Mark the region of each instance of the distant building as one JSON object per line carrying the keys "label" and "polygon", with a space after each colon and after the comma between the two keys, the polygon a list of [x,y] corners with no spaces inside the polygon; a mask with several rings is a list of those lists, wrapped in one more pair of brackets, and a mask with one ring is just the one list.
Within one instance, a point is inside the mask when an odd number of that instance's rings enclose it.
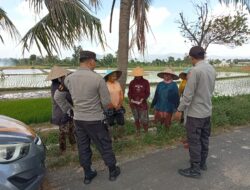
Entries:
{"label": "distant building", "polygon": [[231,64],[231,62],[225,60],[221,60],[223,61],[219,64],[217,65],[220,67],[229,67]]}

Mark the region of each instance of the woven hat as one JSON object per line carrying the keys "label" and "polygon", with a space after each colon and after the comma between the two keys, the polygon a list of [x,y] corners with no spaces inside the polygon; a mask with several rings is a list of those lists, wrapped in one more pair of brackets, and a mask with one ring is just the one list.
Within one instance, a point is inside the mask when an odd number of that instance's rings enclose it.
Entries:
{"label": "woven hat", "polygon": [[117,73],[116,74],[118,80],[121,76],[122,74],[122,71],[117,70],[113,71],[111,70],[107,70],[104,77],[104,80],[107,81],[109,76],[113,74],[113,73]]}
{"label": "woven hat", "polygon": [[179,77],[181,77],[181,75],[186,75],[190,72],[191,68],[187,68],[179,74]]}
{"label": "woven hat", "polygon": [[132,72],[132,76],[136,77],[143,76],[144,76],[144,69],[140,67],[137,67],[133,69]]}
{"label": "woven hat", "polygon": [[172,69],[168,68],[166,69],[162,72],[158,73],[157,76],[161,78],[164,78],[164,74],[171,74],[173,76],[173,80],[178,80],[179,78],[174,72]]}
{"label": "woven hat", "polygon": [[52,80],[59,78],[63,76],[65,76],[71,73],[72,72],[68,70],[58,66],[53,66],[50,72],[45,80],[47,81]]}

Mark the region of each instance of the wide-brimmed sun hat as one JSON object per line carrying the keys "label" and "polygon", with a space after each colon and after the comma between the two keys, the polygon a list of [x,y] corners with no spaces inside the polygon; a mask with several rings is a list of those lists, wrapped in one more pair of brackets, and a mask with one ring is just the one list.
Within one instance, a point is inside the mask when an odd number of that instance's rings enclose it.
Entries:
{"label": "wide-brimmed sun hat", "polygon": [[117,79],[116,77],[117,81],[121,76],[122,75],[122,71],[117,70],[113,71],[111,70],[107,70],[104,77],[103,77],[105,81],[107,81],[109,76],[113,74],[113,73],[117,73],[116,74]]}
{"label": "wide-brimmed sun hat", "polygon": [[137,67],[133,69],[131,74],[133,74],[131,75],[135,77],[144,76],[144,69],[140,67]]}
{"label": "wide-brimmed sun hat", "polygon": [[173,76],[173,80],[178,80],[179,78],[174,72],[172,69],[168,68],[167,68],[162,72],[158,73],[157,76],[161,78],[164,78],[164,74],[171,74]]}
{"label": "wide-brimmed sun hat", "polygon": [[72,72],[68,70],[58,66],[53,66],[50,72],[45,80],[47,81],[52,80],[59,78],[63,76],[65,76],[71,73]]}
{"label": "wide-brimmed sun hat", "polygon": [[181,76],[182,75],[186,75],[190,72],[191,68],[187,68],[183,70],[179,75],[180,78]]}

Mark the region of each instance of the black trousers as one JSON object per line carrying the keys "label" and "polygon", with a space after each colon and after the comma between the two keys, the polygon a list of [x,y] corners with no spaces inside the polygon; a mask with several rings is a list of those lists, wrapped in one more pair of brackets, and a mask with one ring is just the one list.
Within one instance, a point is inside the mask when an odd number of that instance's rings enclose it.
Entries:
{"label": "black trousers", "polygon": [[187,137],[189,145],[189,149],[190,159],[191,163],[201,163],[201,164],[205,163],[208,155],[209,145],[209,138],[211,131],[211,126],[210,117],[202,118],[187,117],[186,127],[187,131]]}
{"label": "black trousers", "polygon": [[90,145],[92,140],[96,146],[100,153],[104,161],[107,166],[114,166],[116,163],[116,159],[112,149],[112,141],[109,135],[109,133],[106,125],[101,121],[86,121],[74,120],[75,128],[75,133],[78,146],[79,156],[79,158],[81,166],[86,167],[91,166],[92,162],[91,163],[92,151]]}

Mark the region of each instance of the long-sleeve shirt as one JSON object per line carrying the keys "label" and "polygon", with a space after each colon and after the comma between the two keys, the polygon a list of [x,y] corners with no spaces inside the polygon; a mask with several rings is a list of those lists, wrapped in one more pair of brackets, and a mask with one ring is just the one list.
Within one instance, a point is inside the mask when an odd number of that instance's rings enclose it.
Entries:
{"label": "long-sleeve shirt", "polygon": [[167,83],[163,81],[157,85],[157,86],[153,100],[151,106],[153,106],[155,110],[162,112],[167,112],[171,113],[175,112],[179,104],[179,98],[178,87],[176,83],[176,82]]}
{"label": "long-sleeve shirt", "polygon": [[106,84],[103,78],[98,74],[91,70],[87,68],[81,68],[73,73],[67,76],[64,81],[64,84],[69,91],[71,95],[73,102],[74,119],[84,121],[95,121],[104,119],[103,109],[107,107],[111,102],[110,95]]}
{"label": "long-sleeve shirt", "polygon": [[216,73],[215,69],[207,62],[207,61],[203,60],[199,62],[198,62],[192,69],[188,79],[187,84],[184,91],[183,97],[178,108],[179,111],[183,111],[186,110],[187,112],[187,116],[198,118],[203,118],[211,116],[212,112],[212,102],[211,100],[215,85]]}
{"label": "long-sleeve shirt", "polygon": [[63,113],[62,111],[56,102],[54,98],[54,95],[60,84],[61,83],[57,80],[53,80],[51,86],[51,90],[52,106],[52,114],[51,123],[56,125],[60,125],[61,123],[61,121]]}
{"label": "long-sleeve shirt", "polygon": [[[150,94],[150,86],[148,80],[147,80],[142,77],[134,77],[136,78],[132,80],[129,85],[128,97],[130,101],[130,104],[131,108],[138,108],[143,110],[147,110],[148,109],[147,100]],[[139,104],[132,103],[131,100],[137,101],[141,101],[139,100],[143,99],[142,103],[138,105]]]}
{"label": "long-sleeve shirt", "polygon": [[61,91],[57,89],[55,92],[54,97],[54,99],[59,107],[60,107],[63,112],[63,113],[67,113],[68,110],[73,109],[72,100],[70,95],[68,91]]}

